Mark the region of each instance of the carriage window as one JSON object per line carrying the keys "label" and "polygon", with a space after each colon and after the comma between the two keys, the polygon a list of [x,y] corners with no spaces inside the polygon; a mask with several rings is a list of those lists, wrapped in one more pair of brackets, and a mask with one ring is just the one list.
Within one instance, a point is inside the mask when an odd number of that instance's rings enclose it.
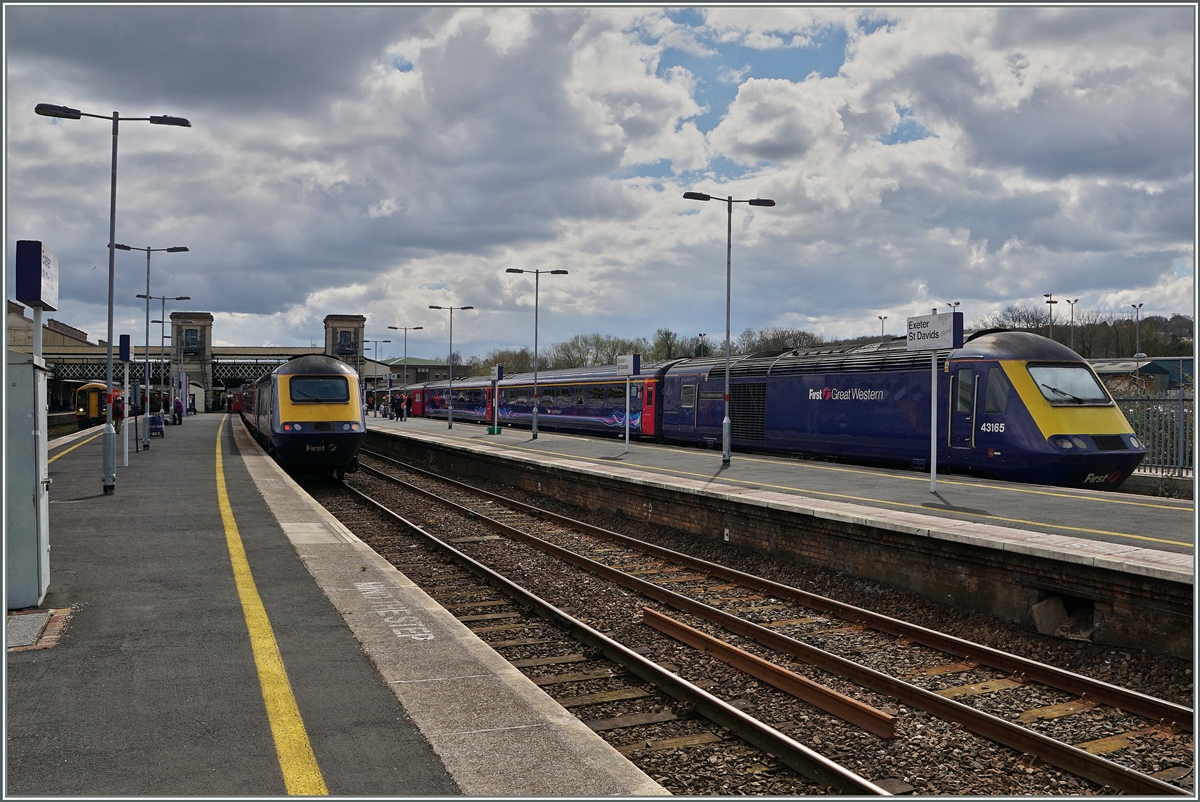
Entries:
{"label": "carriage window", "polygon": [[605,399],[605,387],[590,387],[590,406],[603,406]]}
{"label": "carriage window", "polygon": [[349,400],[349,388],[347,378],[339,376],[323,377],[292,376],[289,382],[289,393],[291,401],[301,403],[322,403],[345,402]]}
{"label": "carriage window", "polygon": [[631,400],[635,400],[641,398],[643,386],[641,385],[632,385],[630,391],[630,396]]}
{"label": "carriage window", "polygon": [[974,389],[974,368],[964,368],[957,371],[956,388],[956,413],[972,413],[972,404]]}
{"label": "carriage window", "polygon": [[1001,368],[995,367],[989,369],[985,394],[985,407],[984,412],[988,414],[1001,414],[1005,412],[1010,385]]}
{"label": "carriage window", "polygon": [[572,405],[578,405],[582,406],[584,403],[584,388],[580,387],[571,388],[571,401]]}
{"label": "carriage window", "polygon": [[1058,403],[1079,404],[1105,404],[1109,402],[1108,395],[1087,367],[1080,365],[1029,365],[1028,370],[1042,394],[1047,400]]}
{"label": "carriage window", "polygon": [[695,403],[695,385],[682,385],[680,406],[686,408],[694,407]]}
{"label": "carriage window", "polygon": [[569,406],[570,402],[570,390],[566,387],[559,387],[555,390],[554,400],[555,406]]}
{"label": "carriage window", "polygon": [[516,404],[521,405],[529,405],[529,392],[528,388],[522,388],[514,392],[516,393]]}

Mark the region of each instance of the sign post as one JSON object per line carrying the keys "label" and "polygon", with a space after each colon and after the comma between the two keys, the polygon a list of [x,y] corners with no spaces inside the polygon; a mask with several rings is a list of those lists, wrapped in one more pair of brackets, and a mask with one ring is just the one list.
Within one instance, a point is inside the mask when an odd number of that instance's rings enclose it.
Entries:
{"label": "sign post", "polygon": [[625,453],[629,454],[630,428],[630,402],[631,376],[640,375],[640,354],[619,356],[620,372],[626,377],[625,408]]}
{"label": "sign post", "polygon": [[911,351],[929,351],[931,355],[931,419],[930,452],[931,493],[936,493],[937,451],[938,442],[937,409],[937,350],[942,349],[952,349],[961,348],[963,344],[963,332],[962,313],[956,312],[940,316],[934,308],[931,315],[907,318],[907,337],[906,350]]}
{"label": "sign post", "polygon": [[492,398],[493,407],[492,424],[488,429],[488,434],[497,435],[501,433],[498,417],[499,404],[498,383],[503,377],[503,365],[496,365],[491,370]]}

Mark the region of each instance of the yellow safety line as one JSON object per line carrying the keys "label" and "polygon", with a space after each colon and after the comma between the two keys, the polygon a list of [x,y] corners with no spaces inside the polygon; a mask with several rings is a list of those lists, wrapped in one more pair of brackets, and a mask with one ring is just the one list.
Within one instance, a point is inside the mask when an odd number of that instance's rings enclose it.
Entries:
{"label": "yellow safety line", "polygon": [[47,465],[53,462],[59,458],[81,446],[94,440],[103,434],[103,429],[101,431],[81,441],[50,458],[47,461]]}
{"label": "yellow safety line", "polygon": [[313,751],[284,666],[272,628],[252,575],[228,497],[223,471],[221,437],[228,415],[219,424],[216,447],[216,476],[218,500],[236,585],[244,613],[263,697],[288,795],[329,795]]}
{"label": "yellow safety line", "polygon": [[[885,500],[796,487],[722,477],[715,477],[705,474],[666,468],[629,464],[633,467],[720,482],[762,488],[783,490],[869,503],[915,509],[928,514],[931,508],[923,505]],[[1045,522],[1005,517],[959,509],[947,509],[946,512],[1009,523],[1125,538],[1193,548],[1191,543],[1111,531],[1053,524]],[[525,448],[525,450],[555,456],[562,456],[600,463],[600,458],[573,455],[545,450]]]}

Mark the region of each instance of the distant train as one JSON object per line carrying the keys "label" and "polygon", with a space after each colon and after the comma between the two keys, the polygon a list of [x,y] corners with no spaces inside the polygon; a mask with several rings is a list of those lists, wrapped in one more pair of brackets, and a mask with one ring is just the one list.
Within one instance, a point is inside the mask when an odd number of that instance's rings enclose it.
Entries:
{"label": "distant train", "polygon": [[[102,425],[106,422],[107,410],[106,394],[107,386],[105,382],[93,381],[82,385],[75,391],[75,417],[79,429],[84,429],[97,425]],[[120,388],[115,388],[118,396],[124,396]]]}
{"label": "distant train", "polygon": [[352,367],[334,358],[320,355],[306,355],[289,360],[244,389],[241,394],[241,414],[252,434],[282,465],[292,470],[328,472],[340,479],[358,469],[357,455],[365,432],[365,425],[358,376]]}
{"label": "distant train", "polygon": [[[970,336],[961,349],[937,351],[938,469],[1031,483],[1110,490],[1118,487],[1142,461],[1146,450],[1086,361],[1060,343],[1027,332],[983,331]],[[930,454],[930,352],[907,352],[904,339],[864,345],[834,346],[738,356],[732,360],[729,407],[732,446],[742,450],[764,450],[924,468]],[[724,358],[695,358],[647,365],[633,381],[630,402],[630,436],[676,443],[720,446],[724,405]],[[625,423],[625,378],[612,367],[539,372],[538,428],[570,432],[623,434]],[[499,423],[529,427],[532,416],[533,374],[520,374],[499,381]],[[482,422],[492,420],[491,381],[478,377],[453,382],[455,420]],[[449,411],[449,382],[435,382],[413,389],[413,414],[446,419]]]}

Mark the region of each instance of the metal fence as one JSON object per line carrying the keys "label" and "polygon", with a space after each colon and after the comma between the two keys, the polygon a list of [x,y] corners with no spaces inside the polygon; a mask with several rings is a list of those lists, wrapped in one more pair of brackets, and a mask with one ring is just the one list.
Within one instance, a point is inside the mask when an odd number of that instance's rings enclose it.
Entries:
{"label": "metal fence", "polygon": [[1162,392],[1126,391],[1114,395],[1114,399],[1148,452],[1138,469],[1165,476],[1194,477],[1194,392],[1192,387],[1178,388]]}

